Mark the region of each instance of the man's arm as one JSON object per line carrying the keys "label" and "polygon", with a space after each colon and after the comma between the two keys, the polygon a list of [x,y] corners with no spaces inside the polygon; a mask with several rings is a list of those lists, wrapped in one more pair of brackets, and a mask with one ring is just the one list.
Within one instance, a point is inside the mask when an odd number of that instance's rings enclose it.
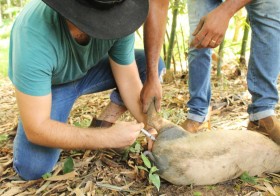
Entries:
{"label": "man's arm", "polygon": [[[147,115],[143,113],[142,106],[141,108],[140,93],[143,86],[141,81],[139,75],[138,69],[135,61],[129,65],[124,66],[117,63],[109,57],[113,74],[118,87],[119,92],[126,107],[138,122],[142,122],[143,123],[147,126]],[[148,138],[147,137],[148,143],[148,149],[151,150],[153,142]],[[147,131],[154,135],[156,134],[156,130],[152,129]]]}
{"label": "man's arm", "polygon": [[24,129],[27,137],[30,142],[40,145],[50,147],[66,149],[86,149],[109,148],[115,148],[129,146],[135,141],[143,126],[142,122],[138,124],[134,123],[119,123],[109,128],[104,129],[92,128],[80,128],[72,126],[50,119],[51,105],[51,94],[44,96],[31,96],[23,93],[16,89],[16,96],[21,118],[22,120]]}
{"label": "man's arm", "polygon": [[109,57],[113,74],[119,90],[122,99],[125,105],[129,111],[134,117],[138,122],[142,122],[146,124],[146,116],[143,112],[141,108],[140,95],[141,90],[143,86],[139,76],[138,69],[135,61],[129,65],[124,66],[117,63]]}
{"label": "man's arm", "polygon": [[195,36],[191,43],[191,47],[200,48],[214,48],[218,46],[222,41],[225,35],[225,33],[227,29],[229,21],[234,14],[240,9],[252,1],[253,0],[227,0],[224,2],[219,6],[201,19],[196,29],[191,35]]}
{"label": "man's arm", "polygon": [[160,53],[162,46],[164,38],[166,25],[167,14],[169,1],[167,0],[150,0],[150,4],[149,13],[146,21],[144,25],[144,45],[146,57],[147,65],[147,78],[142,89],[141,94],[142,109],[144,113],[146,113],[150,104],[155,98],[156,110],[159,111],[160,109],[160,105],[162,94],[162,90],[160,82],[158,76],[158,65]]}

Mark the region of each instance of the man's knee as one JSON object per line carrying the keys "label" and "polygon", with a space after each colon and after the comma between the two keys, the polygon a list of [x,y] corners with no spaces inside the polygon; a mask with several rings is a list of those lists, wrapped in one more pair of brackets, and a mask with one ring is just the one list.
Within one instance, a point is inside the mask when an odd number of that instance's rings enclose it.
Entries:
{"label": "man's knee", "polygon": [[44,165],[38,165],[27,163],[17,162],[15,160],[13,166],[15,170],[20,177],[25,180],[36,180],[42,178],[42,176],[46,173],[51,172],[53,167],[49,168],[48,168]]}
{"label": "man's knee", "polygon": [[17,150],[18,148],[14,149],[14,157],[13,166],[18,175],[25,180],[33,180],[41,178],[44,174],[52,171],[58,160],[60,154],[60,150],[58,149],[47,148],[38,146],[38,148],[34,149],[28,148],[24,150]]}

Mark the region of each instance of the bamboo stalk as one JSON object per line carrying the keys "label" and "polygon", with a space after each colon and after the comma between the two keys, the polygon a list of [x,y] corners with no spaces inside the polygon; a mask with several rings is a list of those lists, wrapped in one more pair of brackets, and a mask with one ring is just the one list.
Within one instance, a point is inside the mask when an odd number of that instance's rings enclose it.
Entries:
{"label": "bamboo stalk", "polygon": [[169,43],[169,46],[167,54],[166,67],[168,71],[170,68],[171,61],[173,49],[174,48],[174,44],[176,29],[177,24],[178,8],[180,0],[175,0],[174,3],[174,5],[172,13],[173,18],[172,19],[171,31]]}
{"label": "bamboo stalk", "polygon": [[240,55],[240,59],[239,61],[240,67],[244,67],[246,64],[246,60],[245,56],[246,54],[246,50],[249,34],[250,28],[249,24],[249,20],[248,15],[246,19],[246,24],[245,24],[243,37],[242,42]]}
{"label": "bamboo stalk", "polygon": [[225,42],[225,40],[223,40],[219,47],[218,56],[217,71],[217,75],[220,79],[221,75],[221,68],[223,61],[223,57],[224,51],[223,53]]}

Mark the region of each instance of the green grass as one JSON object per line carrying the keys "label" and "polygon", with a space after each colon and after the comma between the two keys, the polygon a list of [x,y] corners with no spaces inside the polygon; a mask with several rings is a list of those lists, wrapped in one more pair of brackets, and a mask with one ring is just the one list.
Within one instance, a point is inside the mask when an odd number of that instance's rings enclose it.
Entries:
{"label": "green grass", "polygon": [[8,64],[9,46],[9,41],[11,26],[13,22],[13,20],[7,19],[5,19],[0,27],[0,78],[7,77],[8,69]]}
{"label": "green grass", "polygon": [[9,39],[2,39],[4,40],[0,40],[0,78],[5,77],[7,77],[8,69],[8,55],[9,51],[8,53],[9,45]]}

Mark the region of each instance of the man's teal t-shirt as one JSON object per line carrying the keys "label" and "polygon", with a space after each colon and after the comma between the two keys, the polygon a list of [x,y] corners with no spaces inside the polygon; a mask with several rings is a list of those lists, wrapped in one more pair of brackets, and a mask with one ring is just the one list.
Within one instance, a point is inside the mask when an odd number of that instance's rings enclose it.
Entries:
{"label": "man's teal t-shirt", "polygon": [[50,93],[52,85],[67,83],[81,78],[103,57],[108,54],[117,64],[126,65],[131,64],[134,60],[134,34],[118,39],[110,40],[104,40],[91,38],[88,44],[84,46],[77,43],[72,37],[68,29],[65,19],[52,9],[40,0],[32,0],[22,11],[17,18],[13,26],[10,39],[9,70],[9,77],[18,90],[26,94],[34,96],[42,96]]}

